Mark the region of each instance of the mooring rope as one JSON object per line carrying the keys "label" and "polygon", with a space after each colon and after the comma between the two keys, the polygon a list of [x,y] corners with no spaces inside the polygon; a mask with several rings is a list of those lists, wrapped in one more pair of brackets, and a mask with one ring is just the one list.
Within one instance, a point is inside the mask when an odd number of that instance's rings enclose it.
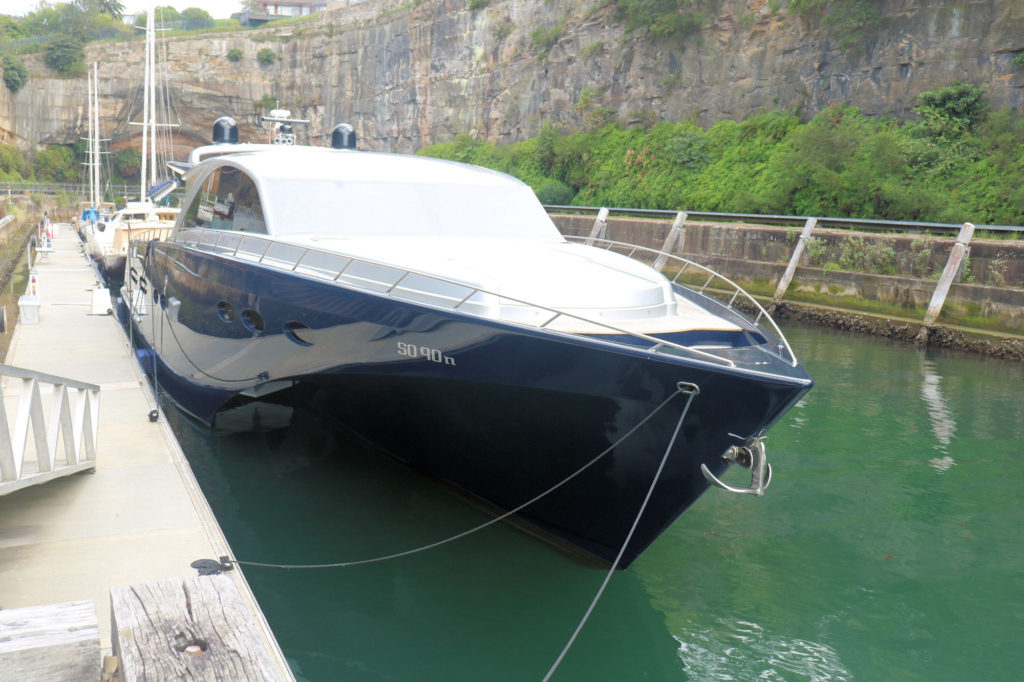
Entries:
{"label": "mooring rope", "polygon": [[575,630],[544,678],[542,682],[548,682],[561,663],[590,616],[616,569],[636,529],[655,488],[687,414],[694,397],[699,394],[700,390],[698,386],[694,384],[679,383],[679,392],[688,393],[688,398],[645,497],[638,511],[631,528],[624,541],[615,560],[609,569],[601,585]]}
{"label": "mooring rope", "polygon": [[[688,393],[689,397],[679,424],[685,416],[694,395],[700,391],[696,385],[681,382],[671,394],[621,437],[607,448],[570,475],[526,502],[484,523],[444,539],[401,552],[367,559],[317,564],[288,564],[247,561],[222,557],[220,562],[225,569],[233,565],[285,569],[320,569],[348,567],[376,563],[408,556],[439,547],[477,532],[497,523],[517,513],[563,486],[600,460],[617,447],[664,408],[673,398],[682,393]],[[625,543],[612,569],[617,565],[625,548]],[[664,463],[664,457],[658,471],[659,476]],[[641,514],[647,503],[646,498],[640,512]],[[630,532],[630,538],[636,526],[636,521]],[[673,443],[677,435],[673,434]],[[676,434],[679,428],[677,424]]]}

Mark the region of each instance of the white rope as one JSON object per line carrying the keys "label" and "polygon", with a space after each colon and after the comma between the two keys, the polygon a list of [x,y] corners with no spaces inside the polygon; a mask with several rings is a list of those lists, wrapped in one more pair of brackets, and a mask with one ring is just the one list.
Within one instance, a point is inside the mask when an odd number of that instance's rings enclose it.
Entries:
{"label": "white rope", "polygon": [[629,437],[669,403],[675,396],[684,391],[683,386],[694,387],[683,413],[685,415],[694,394],[700,390],[691,384],[681,384],[677,390],[670,395],[613,444],[567,477],[521,505],[482,524],[442,540],[401,552],[369,559],[321,564],[284,564],[244,561],[236,559],[228,559],[227,563],[248,566],[287,569],[314,569],[347,567],[375,563],[408,556],[441,546],[462,538],[495,524],[515,514],[566,484],[608,454]]}
{"label": "white rope", "polygon": [[693,384],[680,384],[680,391],[688,393],[688,399],[682,412],[643,502],[638,511],[632,526],[623,543],[615,560],[609,569],[600,587],[572,635],[542,681],[547,682],[561,663],[570,648],[587,621],[616,569],[637,527],[665,465],[693,399],[699,392],[699,387]]}

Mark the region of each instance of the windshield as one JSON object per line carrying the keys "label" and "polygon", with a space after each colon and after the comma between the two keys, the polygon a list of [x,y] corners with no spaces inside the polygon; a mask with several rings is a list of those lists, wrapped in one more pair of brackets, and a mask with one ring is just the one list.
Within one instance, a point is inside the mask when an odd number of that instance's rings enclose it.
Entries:
{"label": "windshield", "polygon": [[515,183],[462,184],[421,182],[367,182],[331,180],[276,178],[265,183],[263,195],[273,234],[321,233],[342,237],[397,236],[447,237],[494,237],[520,239],[564,241],[562,237],[529,187]]}

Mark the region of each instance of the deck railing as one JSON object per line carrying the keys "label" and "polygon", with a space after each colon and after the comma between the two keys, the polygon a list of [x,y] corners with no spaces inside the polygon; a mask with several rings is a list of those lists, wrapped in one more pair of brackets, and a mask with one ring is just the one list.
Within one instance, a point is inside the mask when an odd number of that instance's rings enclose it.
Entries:
{"label": "deck railing", "polygon": [[[495,319],[559,333],[557,322],[589,327],[593,333],[620,335],[641,343],[634,346],[651,353],[661,353],[670,350],[703,360],[731,367],[738,366],[731,358],[627,329],[602,321],[490,291],[483,288],[431,274],[379,262],[282,242],[255,235],[219,230],[178,230],[169,240],[201,250],[308,276],[325,281],[340,283],[411,302],[464,312],[473,309],[484,310],[496,303],[512,303],[524,308],[512,318],[502,316]],[[763,330],[760,320],[763,315],[769,320],[779,343],[779,353],[771,353],[795,366],[796,360],[787,342],[765,310],[736,285],[731,285],[737,290],[734,299],[741,294],[755,304],[759,315],[753,326]],[[670,254],[663,254],[668,258],[686,263],[709,273],[708,269]],[[715,302],[739,318],[743,317],[734,307]],[[592,339],[606,343],[616,342],[590,335]],[[703,297],[703,292],[680,285]],[[730,282],[725,277],[712,273],[723,281]]]}
{"label": "deck railing", "polygon": [[[0,375],[6,388],[15,382],[20,383],[20,393],[0,398],[0,495],[63,476],[95,468],[100,395],[100,386],[0,364]],[[8,421],[9,407],[14,407],[15,418],[13,425]],[[31,443],[28,438],[30,427],[33,434]]]}
{"label": "deck railing", "polygon": [[[775,337],[780,345],[780,355],[784,351],[787,360],[795,367],[797,363],[796,357],[781,330],[766,309],[752,296],[736,283],[713,270],[688,259],[660,250],[601,238],[566,235],[566,239],[571,241],[585,243],[602,248],[619,252],[633,259],[651,263],[660,271],[664,271],[670,262],[679,268],[671,281],[689,290],[709,303],[721,305],[731,311],[737,311],[736,304],[738,300],[744,302],[746,308],[757,314],[751,322],[763,331],[770,331],[769,336]],[[702,282],[699,288],[688,286],[679,281],[688,272],[697,273],[698,279]],[[724,292],[723,296],[727,301],[708,294],[708,290],[718,292]],[[766,321],[771,329],[765,330],[762,325],[762,320]]]}

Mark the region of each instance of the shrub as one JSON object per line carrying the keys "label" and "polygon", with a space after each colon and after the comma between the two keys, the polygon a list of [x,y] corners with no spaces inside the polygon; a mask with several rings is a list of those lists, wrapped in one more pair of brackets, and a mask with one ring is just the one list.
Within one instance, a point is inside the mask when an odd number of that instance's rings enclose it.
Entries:
{"label": "shrub", "polygon": [[128,147],[116,153],[113,157],[113,163],[118,174],[127,179],[138,178],[141,166],[141,152],[133,147]]}
{"label": "shrub", "polygon": [[705,0],[691,0],[683,3],[678,0],[614,0],[615,18],[620,21],[624,21],[627,33],[644,28],[653,38],[673,40],[681,42],[691,35],[697,33],[708,20],[709,13],[714,13],[716,3]]}
{"label": "shrub", "polygon": [[467,6],[470,11],[475,11],[482,8],[488,4],[489,0],[468,0]]}
{"label": "shrub", "polygon": [[29,173],[29,168],[22,154],[16,147],[4,144],[0,144],[0,179],[7,180],[23,180]]}
{"label": "shrub", "polygon": [[911,243],[911,257],[912,261],[910,265],[911,273],[926,278],[931,276],[933,267],[932,260],[932,241],[926,237],[917,237]]}
{"label": "shrub", "polygon": [[227,55],[228,60],[232,62],[236,62],[240,61],[243,55],[243,51],[238,48],[232,48],[228,50]]}
{"label": "shrub", "polygon": [[571,202],[575,194],[572,188],[560,180],[548,178],[543,181],[535,191],[536,196],[542,204],[551,205],[566,205]]}
{"label": "shrub", "polygon": [[44,52],[44,61],[48,66],[64,76],[70,76],[75,75],[84,69],[84,51],[82,41],[73,35],[61,35],[49,42]]}
{"label": "shrub", "polygon": [[872,272],[884,274],[896,274],[896,263],[895,250],[892,245],[891,241],[885,239],[871,240],[856,237],[852,237],[844,240],[841,246],[840,266],[845,270],[863,272]]}
{"label": "shrub", "polygon": [[974,129],[985,120],[986,106],[981,100],[983,91],[972,84],[955,81],[952,85],[921,93],[918,97],[920,104],[916,109],[922,118],[927,130],[935,137],[957,138]]}
{"label": "shrub", "polygon": [[531,33],[531,43],[534,50],[540,53],[545,52],[556,43],[562,32],[563,28],[560,24],[548,28],[542,27],[537,27]]}
{"label": "shrub", "polygon": [[585,48],[582,55],[585,60],[601,53],[604,49],[604,43],[600,41],[590,44]]}
{"label": "shrub", "polygon": [[828,242],[823,239],[815,237],[810,237],[806,243],[806,249],[809,263],[812,265],[824,265],[827,261],[829,253]]}
{"label": "shrub", "polygon": [[12,56],[4,56],[2,61],[3,75],[4,82],[8,89],[13,93],[17,93],[28,81],[28,73],[23,63],[19,60]]}
{"label": "shrub", "polygon": [[270,48],[263,48],[258,51],[256,56],[258,63],[262,66],[268,66],[274,63],[277,58],[276,53]]}
{"label": "shrub", "polygon": [[44,182],[66,182],[78,180],[79,172],[79,166],[76,160],[73,150],[69,147],[61,145],[54,145],[36,155],[35,162],[35,174],[37,179]]}

